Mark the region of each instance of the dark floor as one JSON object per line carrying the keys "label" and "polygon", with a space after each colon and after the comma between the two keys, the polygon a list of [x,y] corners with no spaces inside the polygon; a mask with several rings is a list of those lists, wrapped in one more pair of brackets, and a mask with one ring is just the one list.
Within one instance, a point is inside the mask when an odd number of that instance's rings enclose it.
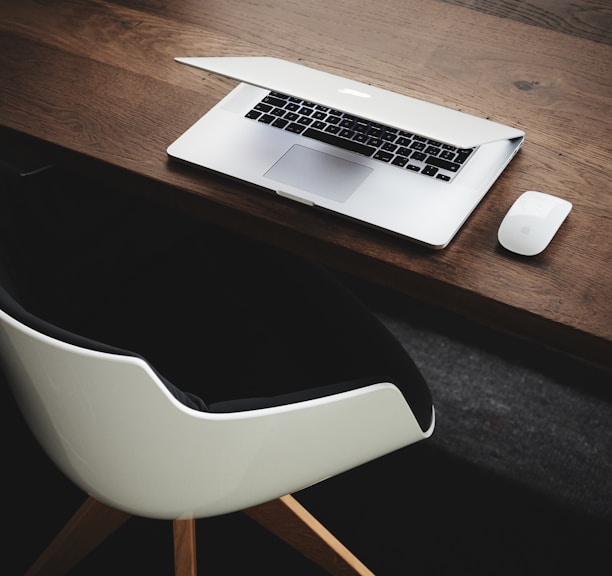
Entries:
{"label": "dark floor", "polygon": [[[431,386],[437,413],[437,426],[433,437],[305,490],[295,495],[379,576],[414,575],[612,575],[612,374],[471,323],[352,280],[351,285],[373,308],[413,356]],[[4,573],[20,575],[85,498],[52,466],[30,435],[8,391],[2,381],[2,420],[8,441],[4,480],[6,502],[4,518],[9,531],[4,544]],[[239,513],[198,521],[199,573],[226,575],[252,574],[317,576],[321,571]],[[134,518],[75,570],[74,575],[145,574],[152,576],[172,574],[172,523]]]}
{"label": "dark floor", "polygon": [[[609,574],[612,564],[610,548],[611,522],[569,510],[541,494],[460,460],[426,442],[405,449],[303,491],[296,496],[379,576],[407,574],[426,575]],[[20,574],[84,498],[48,462],[31,439],[9,398],[3,399],[5,429],[19,442],[9,442],[5,481],[7,504],[4,517],[10,533],[4,551],[6,574]],[[317,575],[321,572],[240,513],[198,521],[199,566],[201,574]],[[172,523],[134,518],[75,570],[74,575],[131,574],[166,575],[172,573]]]}
{"label": "dark floor", "polygon": [[[392,305],[385,299],[383,318],[409,348],[431,384],[437,408],[437,427],[433,437],[300,492],[296,496],[378,575],[510,575],[585,574],[606,576],[612,572],[612,461],[612,409],[608,373],[542,350],[534,359],[534,346],[456,320],[445,322],[438,317],[413,314],[409,323],[405,306]],[[10,436],[5,471],[6,517],[11,537],[5,546],[6,574],[20,574],[85,497],[49,463],[29,434],[5,386],[1,386],[4,429]],[[199,568],[202,574],[318,575],[322,572],[240,513],[198,521]],[[74,575],[131,574],[164,575],[173,573],[171,523],[134,518],[76,569]],[[364,294],[375,305],[378,290]]]}

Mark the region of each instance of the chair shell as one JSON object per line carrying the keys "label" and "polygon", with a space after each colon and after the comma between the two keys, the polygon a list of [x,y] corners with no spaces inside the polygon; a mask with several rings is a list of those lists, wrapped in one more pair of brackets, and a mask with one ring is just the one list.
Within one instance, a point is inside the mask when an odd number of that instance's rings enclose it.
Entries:
{"label": "chair shell", "polygon": [[171,519],[201,518],[240,510],[289,494],[431,435],[434,427],[433,407],[430,427],[422,431],[402,393],[391,383],[383,382],[321,398],[269,408],[221,414],[197,411],[182,404],[171,394],[149,364],[141,358],[97,351],[57,340],[25,325],[0,309],[0,349],[17,402],[31,430],[50,458],[76,485],[101,502],[128,513],[150,518]]}

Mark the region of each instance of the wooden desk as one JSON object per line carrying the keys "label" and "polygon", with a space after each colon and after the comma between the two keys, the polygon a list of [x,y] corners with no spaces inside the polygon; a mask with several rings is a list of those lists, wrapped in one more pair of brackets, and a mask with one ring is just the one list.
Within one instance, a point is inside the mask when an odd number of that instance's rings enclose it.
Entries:
{"label": "wooden desk", "polygon": [[[40,148],[56,162],[90,173],[121,188],[271,242],[493,326],[530,338],[591,361],[612,367],[612,189],[611,185],[612,15],[602,0],[569,3],[553,0],[519,2],[408,0],[274,0],[255,4],[237,0],[176,0],[167,4],[151,0],[38,2],[22,0],[0,5],[0,136],[3,141]],[[274,55],[525,129],[526,144],[448,248],[434,252],[218,177],[168,162],[164,149],[235,84],[173,62],[176,55]],[[520,192],[533,188],[566,197],[575,207],[545,253],[527,260],[507,253],[497,243],[496,232],[503,215]]]}

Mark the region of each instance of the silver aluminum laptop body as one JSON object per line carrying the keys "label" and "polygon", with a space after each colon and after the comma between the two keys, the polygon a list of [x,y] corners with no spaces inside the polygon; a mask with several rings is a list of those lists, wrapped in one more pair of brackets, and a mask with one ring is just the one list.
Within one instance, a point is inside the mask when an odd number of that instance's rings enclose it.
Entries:
{"label": "silver aluminum laptop body", "polygon": [[[172,158],[224,174],[305,204],[327,210],[437,249],[445,248],[521,146],[524,138],[524,131],[276,58],[260,57],[196,57],[175,59],[182,63],[237,80],[241,83],[168,147],[167,153]],[[312,102],[325,109],[340,110],[355,117],[432,139],[440,143],[440,147],[474,148],[470,158],[448,182],[442,180],[270,125],[245,116],[271,91]]]}

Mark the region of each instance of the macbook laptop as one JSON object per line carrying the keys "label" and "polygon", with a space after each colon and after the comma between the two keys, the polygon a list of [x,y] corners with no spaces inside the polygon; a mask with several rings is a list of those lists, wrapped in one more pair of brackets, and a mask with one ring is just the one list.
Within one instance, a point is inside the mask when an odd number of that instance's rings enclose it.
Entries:
{"label": "macbook laptop", "polygon": [[175,59],[179,62],[239,81],[236,87],[167,148],[169,157],[220,173],[309,206],[325,210],[436,249],[445,248],[519,149],[525,133],[515,128],[280,59],[265,57],[194,57]]}

